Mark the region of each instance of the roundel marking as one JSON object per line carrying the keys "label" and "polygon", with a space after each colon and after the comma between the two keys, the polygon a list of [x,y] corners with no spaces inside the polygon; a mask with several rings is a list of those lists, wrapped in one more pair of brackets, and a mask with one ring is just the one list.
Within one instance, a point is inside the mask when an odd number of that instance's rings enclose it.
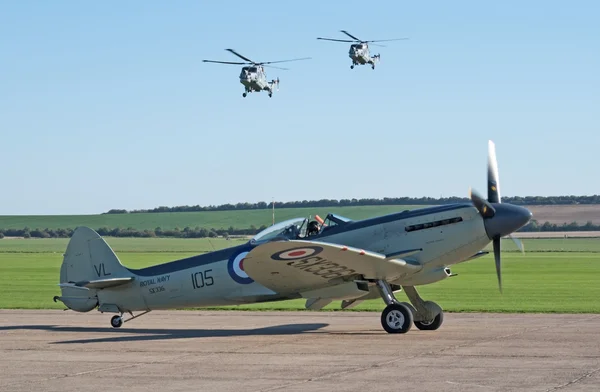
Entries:
{"label": "roundel marking", "polygon": [[309,246],[305,247],[296,248],[278,252],[272,255],[271,258],[275,260],[294,260],[308,257],[313,256],[321,252],[324,248],[317,246]]}
{"label": "roundel marking", "polygon": [[228,260],[227,269],[229,274],[233,280],[240,284],[249,284],[254,282],[254,280],[248,276],[244,269],[243,263],[244,259],[249,252],[245,251],[234,255]]}

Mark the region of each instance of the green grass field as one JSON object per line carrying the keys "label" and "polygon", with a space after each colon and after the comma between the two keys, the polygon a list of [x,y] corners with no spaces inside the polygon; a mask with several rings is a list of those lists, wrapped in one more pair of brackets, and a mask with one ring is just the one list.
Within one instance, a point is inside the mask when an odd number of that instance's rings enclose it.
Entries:
{"label": "green grass field", "polygon": [[[507,252],[503,254],[504,295],[498,292],[493,259],[490,255],[453,267],[453,272],[459,275],[431,285],[421,286],[420,291],[424,297],[435,301],[448,311],[529,312],[577,312],[600,313],[600,286],[597,281],[600,274],[600,256],[597,239],[529,239],[524,241],[528,253]],[[57,286],[60,266],[67,239],[30,240],[0,240],[0,275],[5,283],[0,295],[0,308],[65,308],[59,303],[54,303],[51,297],[61,293]],[[107,242],[113,247],[125,265],[137,268],[185,257],[198,253],[235,245],[234,241],[218,240],[153,239],[107,238]],[[233,307],[227,309],[294,310],[303,310],[304,301],[289,301]],[[384,306],[382,300],[364,301],[356,310],[381,310]],[[339,300],[329,305],[326,309],[339,309]],[[503,241],[503,247],[509,251],[510,241]],[[405,300],[402,293],[398,298]]]}
{"label": "green grass field", "polygon": [[[238,228],[247,228],[254,224],[257,228],[263,225],[268,226],[272,224],[272,212],[269,208],[262,210],[224,211],[194,212],[120,214],[86,215],[44,216],[0,216],[0,228],[8,229],[37,228],[74,228],[78,226],[86,226],[96,229],[102,227],[114,228],[118,227],[125,228],[131,227],[138,230],[153,229],[160,227],[164,230],[169,229],[200,226],[201,227],[217,229],[222,228],[226,229],[231,226]],[[353,219],[363,219],[375,216],[398,212],[408,209],[419,208],[424,206],[399,206],[366,206],[354,207],[275,209],[275,218],[277,222],[298,217],[305,217],[319,215],[324,218],[329,211]]]}

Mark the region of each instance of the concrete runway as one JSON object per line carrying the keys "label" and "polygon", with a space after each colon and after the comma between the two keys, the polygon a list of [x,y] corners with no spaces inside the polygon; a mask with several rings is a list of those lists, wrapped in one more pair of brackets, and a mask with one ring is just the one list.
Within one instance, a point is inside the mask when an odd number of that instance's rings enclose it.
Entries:
{"label": "concrete runway", "polygon": [[600,315],[566,315],[446,314],[444,325],[438,331],[428,332],[414,328],[406,334],[389,335],[380,328],[379,313],[337,312],[198,312],[194,311],[152,312],[115,330],[109,327],[110,315],[91,312],[0,310],[0,391],[187,391],[420,391],[600,391]]}

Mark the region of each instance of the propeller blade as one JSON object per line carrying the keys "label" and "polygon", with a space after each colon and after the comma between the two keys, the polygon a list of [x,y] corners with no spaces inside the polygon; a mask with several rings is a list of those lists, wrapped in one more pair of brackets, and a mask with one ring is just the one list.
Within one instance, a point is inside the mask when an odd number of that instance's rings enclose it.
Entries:
{"label": "propeller blade", "polygon": [[392,39],[378,40],[374,40],[364,41],[368,43],[377,42],[383,42],[396,41],[403,40],[407,40],[410,38],[405,37],[403,38]]}
{"label": "propeller blade", "polygon": [[469,197],[475,207],[483,218],[490,218],[494,216],[496,211],[494,207],[478,193],[469,188]]}
{"label": "propeller blade", "polygon": [[339,31],[347,35],[357,41],[361,41],[362,43],[362,40],[361,40],[347,32],[348,31],[342,30]]}
{"label": "propeller blade", "polygon": [[495,149],[495,145],[493,141],[489,140],[488,143],[488,201],[491,203],[499,203],[501,202],[499,181],[498,168]]}
{"label": "propeller blade", "polygon": [[287,68],[280,67],[269,65],[262,65],[265,67],[273,68],[283,70],[290,70]]}
{"label": "propeller blade", "polygon": [[340,42],[356,42],[352,40],[347,40],[335,39],[327,38],[317,37],[318,40],[324,40]]}
{"label": "propeller blade", "polygon": [[524,250],[524,246],[522,242],[519,238],[515,237],[511,234],[509,237],[515,244],[519,250],[523,253],[525,252]]}
{"label": "propeller blade", "polygon": [[226,64],[241,65],[245,65],[249,63],[237,62],[233,62],[219,61],[207,60],[203,60],[203,62],[215,63]]}
{"label": "propeller blade", "polygon": [[285,60],[275,61],[264,62],[258,63],[260,65],[277,63],[288,62],[294,61],[305,60],[311,59],[311,57],[305,57],[303,58],[298,58]]}
{"label": "propeller blade", "polygon": [[500,242],[500,238],[498,237],[493,240],[493,248],[495,261],[495,265],[497,274],[498,281],[500,293],[502,293],[502,288],[501,267]]}
{"label": "propeller blade", "polygon": [[251,63],[255,64],[256,63],[246,57],[241,55],[242,54],[237,53],[235,50],[231,49],[225,49],[225,50],[230,52],[239,57]]}

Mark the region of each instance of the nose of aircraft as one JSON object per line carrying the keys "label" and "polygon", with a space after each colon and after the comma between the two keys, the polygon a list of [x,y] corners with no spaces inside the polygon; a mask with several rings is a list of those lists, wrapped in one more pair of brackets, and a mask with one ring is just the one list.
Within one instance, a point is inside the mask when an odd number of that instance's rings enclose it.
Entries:
{"label": "nose of aircraft", "polygon": [[532,213],[527,209],[520,206],[503,203],[491,203],[495,210],[495,215],[491,218],[485,219],[485,228],[489,238],[492,239],[509,235],[525,225],[532,219]]}

